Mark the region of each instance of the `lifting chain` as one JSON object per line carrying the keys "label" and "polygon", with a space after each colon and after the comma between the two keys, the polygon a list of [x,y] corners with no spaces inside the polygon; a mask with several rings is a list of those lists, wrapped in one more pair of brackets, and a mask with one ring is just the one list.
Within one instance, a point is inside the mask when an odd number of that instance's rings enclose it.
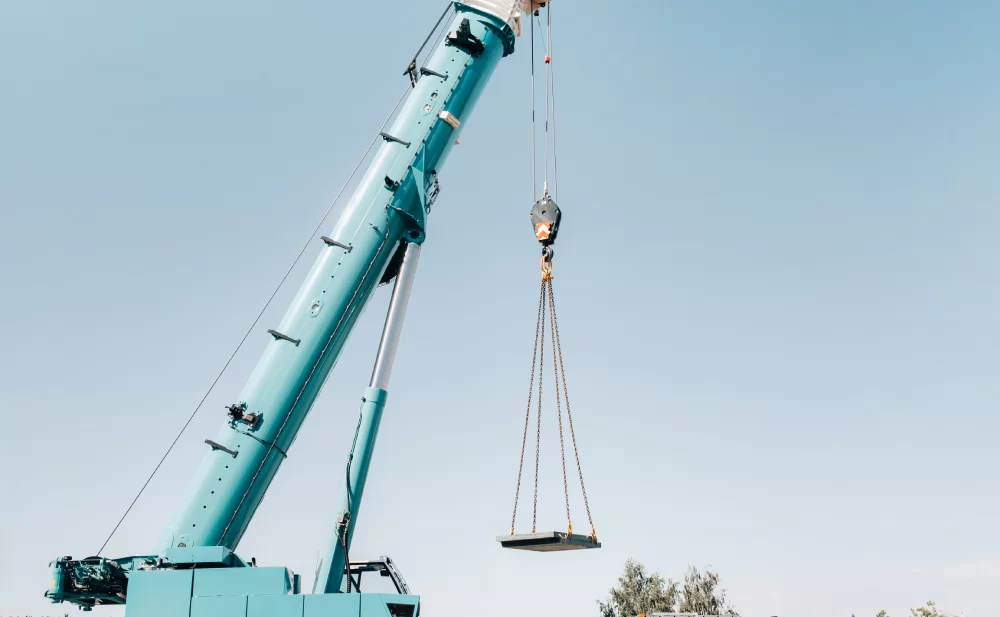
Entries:
{"label": "lifting chain", "polygon": [[571,435],[571,440],[583,497],[592,539],[596,541],[597,537],[593,522],[582,471],[571,411],[560,340],[557,319],[553,289],[550,281],[548,288],[549,307],[556,350],[566,406],[567,417]]}
{"label": "lifting chain", "polygon": [[[530,213],[530,219],[536,239],[543,247],[540,263],[541,279],[529,388],[510,534],[515,536],[515,525],[535,386],[536,370],[538,385],[534,496],[532,522],[532,534],[537,533],[537,514],[540,456],[541,425],[545,347],[546,310],[548,314],[556,404],[568,535],[573,534],[567,472],[562,403],[566,403],[566,416],[592,540],[597,541],[583,477],[571,411],[554,300],[552,265],[554,255],[553,246],[557,238],[561,221],[561,211],[555,200],[558,196],[557,160],[555,150],[555,104],[552,74],[552,24],[551,7],[547,13],[547,33],[542,36],[545,49],[546,83],[545,88],[545,153],[543,161],[544,177],[542,195],[538,198],[535,126],[535,25],[539,14],[537,9],[549,3],[543,0],[533,0],[530,5],[532,14],[528,18],[531,24],[532,166],[532,197],[534,203]],[[554,193],[549,194],[550,120]]]}
{"label": "lifting chain", "polygon": [[[537,533],[537,517],[543,384],[546,317],[548,317],[557,410],[564,494],[567,520],[567,533],[573,535],[565,452],[564,427],[562,413],[562,401],[566,402],[566,415],[571,437],[572,446],[590,529],[590,538],[597,539],[584,482],[572,418],[554,299],[552,267],[553,250],[545,245],[540,263],[541,280],[527,404],[522,437],[522,444],[510,533],[515,536],[515,527],[531,411],[534,397],[536,370],[538,379],[535,476],[533,500],[532,533]],[[560,392],[560,380],[563,386]]]}
{"label": "lifting chain", "polygon": [[[538,314],[536,320],[536,325],[531,372],[529,383],[528,399],[522,442],[513,513],[511,524],[510,534],[514,536],[514,530],[520,490],[522,477],[524,458],[526,447],[526,442],[530,420],[531,405],[533,397],[537,355],[540,336],[540,331],[543,321],[542,313],[545,299],[545,287],[543,283],[539,295]],[[537,492],[536,490],[535,511],[537,511]],[[536,463],[537,461],[537,448],[536,450]],[[536,477],[537,475],[537,464],[536,466]]]}
{"label": "lifting chain", "polygon": [[[539,477],[540,443],[543,390],[545,326],[545,298],[543,294],[541,312],[542,310],[541,328],[539,356],[538,391],[537,409],[536,450],[535,474],[533,504],[532,533],[536,533],[537,527],[537,510]],[[544,280],[542,286],[544,293]]]}

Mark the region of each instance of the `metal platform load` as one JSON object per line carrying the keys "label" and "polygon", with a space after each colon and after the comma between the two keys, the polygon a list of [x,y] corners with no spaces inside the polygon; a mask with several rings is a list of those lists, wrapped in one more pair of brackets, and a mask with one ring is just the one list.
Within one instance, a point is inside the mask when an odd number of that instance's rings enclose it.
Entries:
{"label": "metal platform load", "polygon": [[544,532],[540,533],[498,536],[497,539],[503,548],[507,548],[543,552],[574,550],[600,548],[601,544],[594,538],[590,536],[557,532]]}

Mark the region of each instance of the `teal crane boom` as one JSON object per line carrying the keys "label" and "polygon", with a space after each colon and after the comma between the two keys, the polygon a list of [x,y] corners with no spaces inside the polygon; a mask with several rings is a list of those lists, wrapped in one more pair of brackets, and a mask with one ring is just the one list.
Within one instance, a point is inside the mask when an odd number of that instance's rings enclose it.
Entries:
{"label": "teal crane boom", "polygon": [[[301,617],[353,614],[369,607],[378,615],[416,617],[420,598],[409,595],[388,558],[380,566],[357,565],[347,560],[387,395],[388,380],[422,243],[427,233],[427,219],[439,190],[438,174],[499,61],[513,52],[523,10],[531,10],[542,3],[525,0],[469,0],[454,3],[454,16],[443,39],[419,69],[412,63],[408,73],[413,86],[360,182],[330,234],[322,238],[325,245],[279,325],[268,331],[272,339],[241,392],[229,407],[224,427],[205,443],[210,447],[175,513],[150,554],[116,559],[93,557],[76,561],[69,557],[54,560],[51,587],[45,594],[54,602],[70,601],[87,610],[101,604],[125,604],[127,617],[234,615],[294,615]],[[396,280],[371,383],[364,394],[361,416],[347,466],[339,509],[311,594],[301,594],[298,576],[283,568],[256,568],[241,560],[234,552],[338,357],[355,322],[380,282]],[[359,584],[351,577],[352,567],[360,574],[374,568],[393,578],[402,594],[389,601],[378,594],[346,594]]]}

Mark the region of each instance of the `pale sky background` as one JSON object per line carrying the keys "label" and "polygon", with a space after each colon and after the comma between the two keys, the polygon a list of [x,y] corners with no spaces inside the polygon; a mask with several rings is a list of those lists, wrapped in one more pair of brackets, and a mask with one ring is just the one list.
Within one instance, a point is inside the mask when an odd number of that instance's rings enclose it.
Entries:
{"label": "pale sky background", "polygon": [[[494,540],[509,524],[537,295],[537,250],[527,217],[531,202],[527,39],[501,64],[445,169],[404,334],[352,557],[392,555],[430,616],[592,615],[630,556],[674,579],[690,564],[715,568],[744,617],[863,617],[884,608],[897,617],[929,599],[967,617],[1000,615],[1000,494],[997,487],[1000,384],[1000,173],[1000,3],[915,1],[739,2],[565,0],[555,13],[562,231],[555,268],[561,327],[584,470],[602,550],[553,555],[502,551]],[[0,0],[0,413],[0,616],[76,613],[43,600],[50,558],[95,552],[204,392],[339,188],[404,86],[402,69],[444,6],[436,1],[330,2],[72,2]],[[237,552],[264,565],[287,565],[310,582],[318,551],[326,544],[361,395],[369,377],[388,295],[386,287],[368,309]],[[262,348],[320,247],[317,240],[107,551],[112,556],[149,553]],[[563,525],[555,422],[543,442],[541,520],[550,529]],[[576,526],[585,528],[581,498],[575,493]]]}

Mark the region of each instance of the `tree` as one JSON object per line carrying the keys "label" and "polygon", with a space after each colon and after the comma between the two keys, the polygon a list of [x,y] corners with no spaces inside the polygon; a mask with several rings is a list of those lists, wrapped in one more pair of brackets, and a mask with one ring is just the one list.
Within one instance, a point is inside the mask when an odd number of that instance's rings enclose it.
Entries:
{"label": "tree", "polygon": [[597,601],[602,617],[635,617],[640,614],[656,612],[672,612],[677,603],[678,593],[678,584],[671,580],[665,580],[657,573],[648,574],[642,564],[630,558],[625,565],[625,570],[618,580],[618,585],[610,590],[610,595],[606,602]]}
{"label": "tree", "polygon": [[[940,612],[933,601],[928,601],[925,606],[910,610],[911,613],[911,617],[955,617],[954,615],[946,613]],[[886,610],[882,610],[877,613],[875,617],[890,617]],[[851,617],[855,617],[852,613]]]}
{"label": "tree", "polygon": [[719,587],[720,578],[718,574],[707,569],[703,574],[692,566],[687,571],[681,593],[679,611],[695,613],[701,615],[720,615],[739,617],[737,612],[725,600],[725,590]]}
{"label": "tree", "polygon": [[953,616],[939,611],[933,601],[928,601],[925,606],[910,610],[912,617],[953,617]]}
{"label": "tree", "polygon": [[598,601],[601,617],[635,617],[642,614],[679,611],[696,613],[700,615],[716,615],[732,617],[739,617],[738,613],[726,602],[724,590],[719,587],[720,578],[718,574],[707,570],[703,573],[691,566],[685,575],[683,588],[671,579],[664,580],[658,573],[648,574],[642,564],[630,559],[625,563],[625,571],[618,581],[618,585],[610,590],[610,596],[606,602]]}

